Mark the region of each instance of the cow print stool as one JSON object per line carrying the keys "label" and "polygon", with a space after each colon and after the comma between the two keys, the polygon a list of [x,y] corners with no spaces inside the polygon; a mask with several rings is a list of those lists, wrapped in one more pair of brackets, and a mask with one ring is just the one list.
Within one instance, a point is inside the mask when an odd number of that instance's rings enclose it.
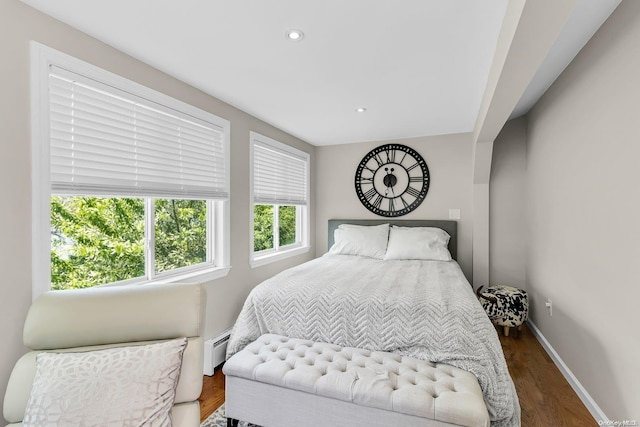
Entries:
{"label": "cow print stool", "polygon": [[485,311],[492,322],[498,326],[502,326],[505,336],[509,336],[509,329],[516,327],[519,332],[523,323],[527,320],[528,314],[528,296],[526,291],[514,287],[506,286],[491,286],[482,292],[482,285],[476,293]]}

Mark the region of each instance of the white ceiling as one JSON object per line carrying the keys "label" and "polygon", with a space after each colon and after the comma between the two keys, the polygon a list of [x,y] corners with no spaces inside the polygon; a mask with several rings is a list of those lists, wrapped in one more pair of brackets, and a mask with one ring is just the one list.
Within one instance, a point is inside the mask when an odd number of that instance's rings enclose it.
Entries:
{"label": "white ceiling", "polygon": [[[314,145],[326,145],[473,131],[508,0],[243,0],[239,1],[223,0],[21,0],[28,4],[144,62]],[[569,21],[571,31],[562,31],[568,41],[557,42],[544,65],[548,71],[539,70],[513,116],[526,113],[621,0],[581,0],[583,16],[579,16],[580,6]],[[285,31],[292,28],[303,30],[305,37],[300,43],[286,40]],[[357,107],[367,107],[366,113],[356,113]]]}

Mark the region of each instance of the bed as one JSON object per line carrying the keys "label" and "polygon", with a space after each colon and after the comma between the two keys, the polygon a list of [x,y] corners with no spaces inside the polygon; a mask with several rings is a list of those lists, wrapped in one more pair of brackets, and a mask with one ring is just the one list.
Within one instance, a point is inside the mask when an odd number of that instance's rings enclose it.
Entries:
{"label": "bed", "polygon": [[[400,227],[413,227],[416,233],[424,227],[436,227],[449,234],[448,249],[451,261],[403,259],[384,259],[330,252],[316,259],[284,271],[254,288],[248,297],[232,331],[227,356],[231,356],[262,335],[268,333],[371,350],[387,351],[428,361],[445,363],[473,373],[481,386],[492,426],[520,426],[520,410],[514,385],[509,374],[496,331],[476,299],[472,289],[455,259],[457,252],[457,227],[455,221],[403,220],[329,220],[329,247],[338,246],[344,241],[334,242],[334,234],[338,236],[342,228],[356,226],[382,227],[384,223]],[[390,233],[387,253],[392,252],[392,237]]]}

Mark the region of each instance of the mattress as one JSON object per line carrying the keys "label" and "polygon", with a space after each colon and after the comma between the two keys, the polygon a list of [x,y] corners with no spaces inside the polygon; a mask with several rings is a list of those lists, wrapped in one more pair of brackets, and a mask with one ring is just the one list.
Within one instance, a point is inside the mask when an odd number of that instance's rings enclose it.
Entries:
{"label": "mattress", "polygon": [[247,299],[233,329],[228,346],[228,358],[263,334],[270,333],[351,347],[392,352],[433,362],[445,363],[473,373],[478,379],[493,426],[520,426],[520,409],[514,385],[509,374],[496,331],[476,299],[471,287],[456,262],[405,260],[382,260],[353,256],[329,254],[284,271],[254,288]]}

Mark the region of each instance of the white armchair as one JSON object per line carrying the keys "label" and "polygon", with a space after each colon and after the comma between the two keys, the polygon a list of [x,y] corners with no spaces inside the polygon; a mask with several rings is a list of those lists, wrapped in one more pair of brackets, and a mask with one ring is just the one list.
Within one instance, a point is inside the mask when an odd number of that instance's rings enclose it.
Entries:
{"label": "white armchair", "polygon": [[183,337],[189,338],[184,353],[176,393],[175,403],[171,411],[173,426],[199,426],[200,416],[198,399],[202,388],[203,344],[202,333],[205,309],[204,289],[199,285],[173,284],[169,285],[141,285],[49,292],[36,299],[29,310],[25,324],[23,338],[25,346],[32,350],[17,361],[10,378],[4,401],[4,418],[13,425],[22,425],[36,371],[36,355],[42,352],[80,352],[153,343]]}

